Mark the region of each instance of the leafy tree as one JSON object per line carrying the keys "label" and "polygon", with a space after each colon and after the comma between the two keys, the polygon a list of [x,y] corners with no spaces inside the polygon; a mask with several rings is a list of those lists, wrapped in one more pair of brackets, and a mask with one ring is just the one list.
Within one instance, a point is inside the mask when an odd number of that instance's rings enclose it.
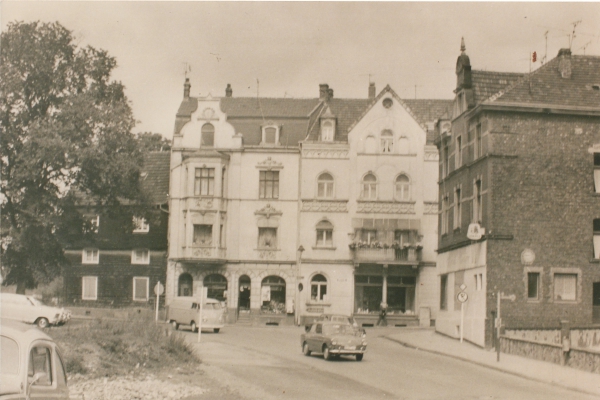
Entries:
{"label": "leafy tree", "polygon": [[139,140],[140,145],[145,152],[154,151],[169,151],[171,148],[171,141],[158,133],[144,132],[136,134],[136,138]]}
{"label": "leafy tree", "polygon": [[76,45],[72,33],[59,23],[34,23],[12,22],[0,37],[0,64],[1,184],[0,193],[1,209],[2,267],[3,285],[16,284],[18,293],[53,280],[67,263],[60,241],[65,224],[82,223],[81,219],[64,217],[76,215],[69,211],[83,198],[92,206],[105,208],[117,213],[135,212],[129,208],[116,207],[124,203],[140,203],[144,197],[140,192],[139,180],[142,152],[131,130],[135,123],[122,83],[109,80],[111,72],[116,66],[116,60],[105,51],[89,47],[81,48]]}

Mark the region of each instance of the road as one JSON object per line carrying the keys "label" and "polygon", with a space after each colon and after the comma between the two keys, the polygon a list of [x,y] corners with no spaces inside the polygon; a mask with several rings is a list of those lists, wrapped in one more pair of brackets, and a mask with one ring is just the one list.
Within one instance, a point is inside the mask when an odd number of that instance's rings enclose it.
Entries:
{"label": "road", "polygon": [[[532,381],[451,358],[406,348],[386,338],[386,334],[402,328],[372,328],[367,330],[368,350],[362,362],[355,361],[353,357],[343,357],[339,360],[325,361],[321,355],[304,356],[301,352],[299,340],[302,328],[294,327],[253,327],[228,325],[219,333],[202,333],[200,342],[196,346],[204,364],[212,369],[220,382],[230,388],[235,395],[229,398],[266,399],[438,399],[442,400],[459,399],[493,400],[498,399],[538,399],[542,400],[593,399],[597,398],[550,385]],[[188,331],[185,335],[191,343],[196,343],[198,336]]]}

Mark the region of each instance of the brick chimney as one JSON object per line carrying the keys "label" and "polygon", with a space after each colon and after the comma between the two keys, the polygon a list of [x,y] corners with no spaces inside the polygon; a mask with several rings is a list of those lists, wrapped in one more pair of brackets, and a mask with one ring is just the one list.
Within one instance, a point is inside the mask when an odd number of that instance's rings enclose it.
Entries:
{"label": "brick chimney", "polygon": [[566,79],[570,79],[572,74],[571,55],[571,50],[567,48],[563,48],[559,50],[558,57],[559,59],[558,70],[562,78]]}
{"label": "brick chimney", "polygon": [[328,100],[333,99],[334,95],[334,90],[331,88],[329,88],[328,91]]}
{"label": "brick chimney", "polygon": [[186,78],[184,85],[184,99],[189,99],[190,95],[191,84],[190,83],[189,78]]}
{"label": "brick chimney", "polygon": [[370,99],[374,99],[376,95],[376,89],[374,81],[369,83],[368,92],[368,98]]}
{"label": "brick chimney", "polygon": [[228,82],[226,89],[225,88],[226,97],[232,97],[232,89],[230,84]]}
{"label": "brick chimney", "polygon": [[329,85],[327,84],[320,84],[319,87],[319,100],[326,101],[328,100],[329,92]]}

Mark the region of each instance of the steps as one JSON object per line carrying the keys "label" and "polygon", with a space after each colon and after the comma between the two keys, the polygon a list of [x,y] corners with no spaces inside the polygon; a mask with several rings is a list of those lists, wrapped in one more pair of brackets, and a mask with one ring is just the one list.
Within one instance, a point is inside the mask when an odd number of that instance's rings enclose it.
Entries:
{"label": "steps", "polygon": [[236,320],[236,325],[247,326],[252,326],[252,319],[250,315],[250,313],[246,313],[240,312],[238,318],[237,322]]}

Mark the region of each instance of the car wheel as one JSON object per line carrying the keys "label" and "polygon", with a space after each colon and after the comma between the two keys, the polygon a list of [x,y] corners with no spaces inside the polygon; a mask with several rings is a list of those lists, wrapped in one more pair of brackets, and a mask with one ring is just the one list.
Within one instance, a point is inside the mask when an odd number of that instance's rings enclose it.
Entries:
{"label": "car wheel", "polygon": [[214,333],[219,333],[220,329],[221,328],[215,328],[213,329]]}
{"label": "car wheel", "polygon": [[178,330],[179,324],[175,321],[171,321],[171,326],[172,326],[174,330]]}
{"label": "car wheel", "polygon": [[363,360],[363,356],[365,355],[362,354],[356,354],[356,361],[361,361]]}
{"label": "car wheel", "polygon": [[332,359],[332,356],[328,347],[326,345],[323,352],[325,361],[326,360],[329,361]]}
{"label": "car wheel", "polygon": [[45,328],[49,326],[49,322],[47,318],[41,317],[36,322],[37,326],[40,328]]}
{"label": "car wheel", "polygon": [[192,322],[191,327],[192,332],[197,332],[197,327],[195,322]]}
{"label": "car wheel", "polygon": [[307,343],[305,342],[303,345],[303,354],[306,356],[310,356],[311,354],[311,350],[310,352],[309,347]]}

